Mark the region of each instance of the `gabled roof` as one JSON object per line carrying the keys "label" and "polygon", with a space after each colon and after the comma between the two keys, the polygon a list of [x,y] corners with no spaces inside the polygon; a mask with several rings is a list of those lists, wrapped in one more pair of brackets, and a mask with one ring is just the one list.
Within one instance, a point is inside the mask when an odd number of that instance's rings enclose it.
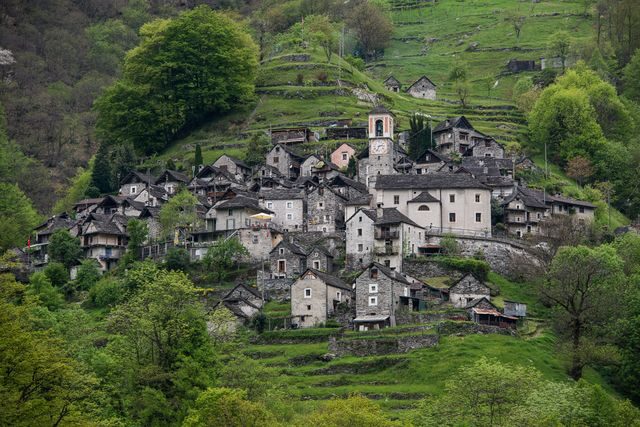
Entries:
{"label": "gabled roof", "polygon": [[411,175],[381,175],[376,178],[375,189],[402,189],[400,190],[415,189],[423,190],[430,189],[450,189],[454,188],[458,189],[462,188],[485,189],[490,189],[469,174],[441,173],[431,173],[433,174]]}
{"label": "gabled roof", "polygon": [[[507,205],[511,202],[516,199],[520,199],[526,207],[545,209],[548,207],[544,200],[545,198],[544,193],[541,191],[520,186],[518,186],[515,191],[512,192],[502,203],[502,205]],[[547,196],[545,200],[550,201],[548,196]]]}
{"label": "gabled roof", "polygon": [[423,191],[413,199],[408,201],[407,203],[423,203],[440,202],[439,200],[427,192]]}
{"label": "gabled roof", "polygon": [[555,195],[547,198],[549,198],[551,202],[558,203],[562,203],[566,204],[573,205],[595,209],[596,206],[588,202],[579,200],[564,196],[560,195]]}
{"label": "gabled roof", "polygon": [[475,130],[471,124],[466,118],[465,116],[460,116],[449,119],[447,119],[440,123],[433,129],[433,133],[441,132],[449,129],[456,128],[463,128],[473,130]]}
{"label": "gabled roof", "polygon": [[296,200],[305,198],[304,192],[299,189],[294,189],[283,188],[279,189],[261,189],[259,193],[259,197],[268,200]]}
{"label": "gabled roof", "polygon": [[76,221],[69,217],[67,213],[63,212],[62,214],[55,216],[55,215],[51,217],[36,227],[35,230],[39,235],[46,235],[51,234],[59,229],[69,229],[75,225],[77,221]]}
{"label": "gabled roof", "polygon": [[175,181],[185,183],[189,183],[190,179],[186,174],[173,170],[166,169],[162,173],[155,181],[155,184],[158,185],[163,183],[167,181]]}
{"label": "gabled roof", "polygon": [[407,92],[414,86],[422,81],[426,81],[425,80],[431,85],[434,87],[438,86],[430,80],[426,75],[424,75],[419,78],[413,83],[405,90]]}
{"label": "gabled roof", "polygon": [[372,196],[371,194],[364,194],[360,197],[353,197],[346,202],[345,204],[351,206],[368,206],[370,203]]}
{"label": "gabled roof", "polygon": [[298,161],[302,162],[305,160],[305,156],[294,151],[287,147],[286,144],[277,143],[272,147],[271,151],[277,148],[278,147]]}
{"label": "gabled roof", "polygon": [[140,172],[133,170],[128,173],[125,177],[121,179],[120,184],[123,185],[128,183],[135,177],[140,181],[144,183],[150,184],[154,183],[156,179],[153,175],[149,174],[144,174]]}
{"label": "gabled roof", "polygon": [[257,289],[247,286],[244,284],[238,284],[226,294],[225,295],[222,299],[222,300],[226,300],[227,299],[239,288],[241,288],[247,291],[253,295],[258,298],[262,298],[262,296],[258,291]]}
{"label": "gabled roof", "polygon": [[214,205],[212,209],[230,209],[245,208],[260,212],[272,214],[273,212],[267,209],[260,206],[257,199],[251,198],[244,196],[239,195],[231,199],[224,200],[220,201]]}
{"label": "gabled roof", "polygon": [[377,268],[377,269],[390,279],[395,280],[408,285],[412,284],[401,274],[383,265],[376,262],[371,262],[368,266],[363,269],[356,277],[358,277],[368,270],[373,267]]}
{"label": "gabled roof", "polygon": [[247,169],[251,169],[248,165],[241,160],[226,154],[221,155],[216,161],[217,162],[220,158],[225,157],[226,157],[239,167]]}
{"label": "gabled roof", "polygon": [[333,178],[329,182],[329,186],[345,186],[350,187],[364,194],[368,194],[368,189],[366,185],[347,177],[343,174],[339,174]]}
{"label": "gabled roof", "polygon": [[375,209],[371,209],[359,208],[356,212],[347,219],[346,219],[345,223],[350,221],[353,217],[360,213],[364,214],[373,221],[375,222],[376,218],[376,211]]}
{"label": "gabled roof", "polygon": [[480,302],[484,301],[489,304],[496,310],[497,310],[497,308],[490,300],[485,297],[480,297],[474,299],[468,303],[465,307],[465,309],[468,309],[476,307]]}
{"label": "gabled roof", "polygon": [[[382,208],[382,215],[377,217],[374,225],[379,225],[394,224],[403,223],[415,226],[416,227],[423,228],[417,224],[409,218],[403,214],[399,212],[396,208]],[[378,212],[374,210],[374,213]]]}
{"label": "gabled roof", "polygon": [[282,247],[286,248],[293,253],[298,255],[305,256],[306,258],[306,253],[302,247],[295,243],[291,242],[285,238],[279,243],[274,247],[270,253],[274,253],[275,251],[281,247]]}
{"label": "gabled roof", "polygon": [[490,289],[488,285],[483,281],[478,278],[472,273],[466,273],[459,279],[450,286],[449,289],[451,289],[458,285],[460,283],[465,279],[470,276],[487,288]]}
{"label": "gabled roof", "polygon": [[311,268],[307,268],[304,273],[301,274],[300,279],[309,272],[314,274],[328,285],[350,291],[352,291],[352,288],[339,278],[330,274]]}
{"label": "gabled roof", "polygon": [[394,114],[384,106],[380,104],[378,105],[376,105],[369,113],[370,115],[375,114],[388,114],[394,116]]}
{"label": "gabled roof", "polygon": [[434,157],[439,160],[446,163],[452,161],[445,155],[437,152],[431,149],[427,148],[417,157],[416,163],[419,163],[418,159],[419,160],[423,158],[428,154],[433,157]]}
{"label": "gabled roof", "polygon": [[139,216],[139,218],[157,218],[159,217],[160,209],[162,208],[158,207],[146,206],[142,211]]}
{"label": "gabled roof", "polygon": [[326,248],[323,246],[318,244],[311,247],[312,248],[308,251],[308,255],[312,254],[315,251],[317,251],[329,257],[333,258],[333,256],[331,252]]}
{"label": "gabled roof", "polygon": [[383,82],[384,85],[395,86],[400,87],[401,85],[401,83],[392,75],[391,75],[388,77]]}

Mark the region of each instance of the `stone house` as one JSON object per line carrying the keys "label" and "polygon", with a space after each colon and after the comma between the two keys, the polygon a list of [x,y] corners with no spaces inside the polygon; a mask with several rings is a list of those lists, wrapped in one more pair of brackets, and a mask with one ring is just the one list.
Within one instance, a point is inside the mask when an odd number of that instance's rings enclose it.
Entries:
{"label": "stone house", "polygon": [[244,182],[250,178],[252,170],[247,164],[240,160],[226,154],[222,154],[213,164],[213,166],[226,171],[233,175],[237,181]]}
{"label": "stone house", "polygon": [[249,256],[254,262],[258,262],[269,259],[269,255],[272,250],[283,238],[283,234],[267,223],[264,223],[261,227],[254,223],[254,227],[241,228],[237,230],[237,235],[240,242],[247,250],[249,252]]}
{"label": "stone house", "polygon": [[259,313],[263,303],[261,295],[254,289],[240,283],[229,292],[217,303],[212,308],[212,312],[222,307],[226,307],[236,318],[235,325],[229,325],[229,330],[234,330],[239,326],[246,324],[252,317]]}
{"label": "stone house", "polygon": [[434,100],[436,100],[436,85],[427,77],[423,75],[411,85],[406,89],[406,93],[415,98]]}
{"label": "stone house", "polygon": [[317,163],[321,161],[320,156],[314,155],[310,155],[303,161],[300,167],[300,177],[308,177],[312,176],[312,169]]}
{"label": "stone house", "polygon": [[523,318],[527,316],[527,304],[519,302],[506,300],[504,302],[504,308],[503,313],[508,316],[518,317],[519,318]]}
{"label": "stone house", "polygon": [[300,175],[301,165],[305,160],[303,156],[294,152],[283,144],[275,144],[266,156],[266,165],[270,166],[278,170],[281,176],[294,180]]}
{"label": "stone house", "polygon": [[136,202],[142,203],[146,206],[150,206],[155,207],[160,206],[164,203],[169,200],[169,193],[162,187],[154,185],[149,185],[139,192],[133,199]]}
{"label": "stone house", "polygon": [[447,119],[434,127],[432,134],[436,144],[436,151],[442,154],[450,155],[456,153],[461,155],[467,151],[471,146],[483,141],[487,138],[485,135],[475,130],[468,120],[463,116],[459,116],[451,119]]}
{"label": "stone house", "polygon": [[376,204],[385,208],[393,207],[430,233],[450,233],[462,235],[468,235],[491,236],[491,189],[467,173],[434,173],[423,175],[399,175],[379,176],[376,185]]}
{"label": "stone house", "polygon": [[423,241],[424,232],[423,228],[394,208],[379,208],[375,210],[376,215],[376,219],[373,224],[374,228],[374,239],[373,244],[374,260],[390,269],[399,271],[403,271],[403,259],[407,256],[414,255],[418,253],[419,248]]}
{"label": "stone house", "polygon": [[159,217],[160,207],[145,206],[138,218],[143,221],[147,223],[148,236],[148,240],[152,241],[161,238],[161,227]]}
{"label": "stone house", "polygon": [[475,299],[471,301],[464,307],[468,314],[471,319],[473,318],[473,309],[498,310],[498,308],[486,297],[481,297]]}
{"label": "stone house", "polygon": [[505,156],[505,151],[504,146],[491,137],[487,137],[482,141],[478,141],[470,147],[464,155],[466,156],[479,157],[490,157],[499,159],[503,159]]}
{"label": "stone house", "polygon": [[93,198],[85,199],[81,200],[74,204],[73,209],[76,218],[80,219],[86,216],[90,213],[94,211],[96,207],[104,198],[100,197],[98,198]]}
{"label": "stone house", "polygon": [[325,322],[331,318],[340,304],[349,305],[353,297],[352,288],[337,277],[309,267],[292,285],[290,289],[291,295],[291,309],[292,323],[300,328],[313,327]]}
{"label": "stone house", "polygon": [[[338,168],[345,169],[348,167],[349,162],[352,157],[356,155],[356,151],[354,147],[347,143],[343,143],[333,151],[330,156],[330,161],[338,167]],[[365,131],[365,139],[366,137],[366,129]]]}
{"label": "stone house", "polygon": [[306,199],[303,191],[299,189],[267,189],[259,191],[259,201],[261,206],[274,213],[272,220],[273,223],[284,231],[303,231],[304,229],[306,214]]}
{"label": "stone house", "polygon": [[535,71],[536,67],[535,60],[524,60],[510,59],[507,64],[506,67],[510,72],[515,73],[526,71]]}
{"label": "stone house", "polygon": [[76,226],[79,221],[72,219],[65,211],[62,214],[53,216],[37,226],[34,230],[35,236],[31,243],[31,263],[37,266],[48,263],[48,259],[47,248],[51,235],[55,232],[61,229],[70,230]]}
{"label": "stone house", "polygon": [[490,301],[490,288],[471,273],[467,273],[449,288],[449,301],[457,308],[465,308],[470,303],[476,299],[483,298],[483,297]]}
{"label": "stone house", "polygon": [[320,182],[330,180],[341,174],[340,170],[338,166],[328,161],[322,160],[314,165],[311,169],[311,173],[313,177],[317,177]]}
{"label": "stone house", "polygon": [[375,210],[364,208],[360,208],[346,220],[346,265],[349,270],[360,270],[371,264],[374,260],[374,224],[376,220],[376,215]]}
{"label": "stone house", "polygon": [[77,227],[76,234],[80,239],[81,247],[84,253],[84,258],[92,258],[97,260],[102,271],[108,271],[114,268],[126,250],[127,240],[126,226],[128,219],[121,214],[116,213],[111,215],[91,214]]}
{"label": "stone house", "polygon": [[396,325],[396,314],[401,305],[400,297],[410,295],[411,283],[401,274],[373,261],[355,278],[356,312],[354,323],[355,330],[363,331],[382,328]]}
{"label": "stone house", "polygon": [[124,196],[113,196],[109,195],[104,197],[101,201],[96,204],[92,211],[94,213],[105,215],[117,213],[131,217],[138,217],[145,205],[143,202],[135,202],[134,200]]}
{"label": "stone house", "polygon": [[163,187],[166,192],[170,195],[177,194],[181,187],[185,187],[190,183],[190,179],[187,175],[180,172],[166,169],[154,182],[155,185]]}
{"label": "stone house", "polygon": [[276,245],[271,251],[269,255],[270,259],[270,264],[271,278],[297,278],[306,268],[307,255],[305,251],[302,247],[295,243],[286,237]]}
{"label": "stone house", "polygon": [[394,92],[399,93],[401,89],[401,84],[395,77],[391,75],[391,76],[384,80],[383,84],[387,90]]}
{"label": "stone house", "polygon": [[271,129],[271,139],[273,144],[299,144],[318,141],[315,133],[308,128],[304,127],[294,127],[290,128]]}
{"label": "stone house", "polygon": [[333,262],[334,258],[331,252],[323,246],[319,245],[315,245],[308,253],[307,256],[306,263],[308,267],[328,273],[332,273],[333,269]]}
{"label": "stone house", "polygon": [[233,187],[242,186],[243,184],[236,179],[235,176],[226,170],[210,165],[206,165],[197,173],[195,178],[188,184],[188,188],[191,192],[209,197],[214,201],[219,199],[219,198],[224,192]]}
{"label": "stone house", "polygon": [[596,206],[588,202],[574,199],[557,194],[556,195],[548,197],[549,202],[551,206],[551,215],[568,215],[566,214],[572,215],[575,220],[583,224],[593,221],[595,212]]}
{"label": "stone house", "polygon": [[342,125],[338,125],[332,126],[325,128],[326,138],[328,140],[363,140],[367,138],[367,128],[362,126],[351,126],[347,124]]}
{"label": "stone house", "polygon": [[367,194],[360,197],[353,197],[348,200],[345,204],[345,218],[349,218],[355,214],[358,210],[363,209],[371,209],[372,196],[371,194]]}
{"label": "stone house", "polygon": [[361,199],[370,195],[367,186],[360,182],[354,180],[342,174],[338,174],[326,184],[348,200]]}
{"label": "stone house", "polygon": [[513,193],[504,199],[501,204],[503,209],[503,222],[507,229],[508,233],[516,236],[521,237],[527,234],[540,234],[542,221],[547,217],[549,212],[544,193],[540,191],[520,186],[517,186]]}
{"label": "stone house", "polygon": [[310,191],[307,195],[307,231],[311,232],[318,231],[329,233],[334,233],[336,230],[344,228],[344,209],[347,198],[332,188],[325,184],[321,184]]}
{"label": "stone house", "polygon": [[440,170],[446,165],[451,164],[451,160],[446,156],[435,151],[430,149],[426,149],[425,151],[416,158],[414,167],[416,174],[425,174],[435,172]]}
{"label": "stone house", "polygon": [[264,221],[253,218],[254,215],[262,213],[267,214],[273,214],[273,212],[265,208],[259,204],[257,199],[239,195],[231,199],[221,200],[215,203],[207,212],[205,216],[206,226],[206,231],[213,232],[223,231],[223,234],[229,234],[240,228],[250,227],[254,226],[259,227],[263,226]]}
{"label": "stone house", "polygon": [[123,196],[132,197],[139,193],[142,189],[148,185],[152,185],[156,182],[156,177],[148,173],[146,174],[136,171],[130,171],[125,177],[121,178],[120,183],[119,195]]}

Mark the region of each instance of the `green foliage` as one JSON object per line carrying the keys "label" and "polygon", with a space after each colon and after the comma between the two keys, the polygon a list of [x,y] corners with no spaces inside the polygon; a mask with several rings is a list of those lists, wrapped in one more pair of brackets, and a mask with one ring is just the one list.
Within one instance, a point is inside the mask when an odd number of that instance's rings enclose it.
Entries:
{"label": "green foliage", "polygon": [[562,72],[564,72],[566,68],[569,57],[571,53],[574,41],[569,33],[565,31],[558,31],[550,36],[547,49],[550,59],[557,58],[561,61]]}
{"label": "green foliage", "polygon": [[638,78],[640,74],[640,49],[633,56],[630,62],[625,67],[623,70],[623,79],[622,79],[624,90],[624,94],[630,99],[640,104],[640,82]]}
{"label": "green foliage", "polygon": [[173,238],[182,231],[196,229],[199,222],[196,208],[198,201],[196,197],[186,189],[184,189],[173,197],[166,203],[162,207],[159,214],[159,221],[165,238]]}
{"label": "green foliage", "polygon": [[356,176],[357,172],[357,164],[356,156],[351,156],[348,163],[346,173],[348,176],[352,178]]}
{"label": "green foliage", "polygon": [[211,336],[215,344],[220,344],[228,342],[232,340],[236,337],[237,319],[233,313],[222,304],[219,304],[209,315],[207,319],[207,326],[209,335]]}
{"label": "green foliage", "polygon": [[203,165],[204,162],[203,161],[201,148],[200,144],[196,144],[195,151],[194,161],[194,165],[197,167],[201,165]]}
{"label": "green foliage", "polygon": [[246,393],[247,398],[252,401],[267,401],[275,397],[276,393],[274,383],[270,380],[279,373],[273,369],[265,367],[253,359],[242,356],[235,356],[226,360],[220,372],[220,377],[219,381],[222,386],[242,390]]}
{"label": "green foliage", "polygon": [[245,162],[250,166],[254,166],[262,164],[268,151],[270,150],[270,143],[269,139],[265,134],[261,133],[253,134],[248,142],[245,155]]}
{"label": "green foliage", "polygon": [[33,207],[31,202],[18,187],[17,185],[11,184],[0,183],[0,253],[10,248],[17,247],[21,248],[25,246],[34,227],[38,224],[39,216]]}
{"label": "green foliage", "polygon": [[59,309],[64,305],[64,299],[59,290],[53,287],[50,279],[42,272],[36,272],[29,278],[29,286],[27,289],[27,294],[37,297],[41,304],[49,309],[51,312]]}
{"label": "green foliage", "polygon": [[355,4],[349,12],[346,21],[349,28],[353,32],[358,43],[358,50],[360,55],[365,61],[372,59],[381,53],[389,43],[393,30],[393,25],[389,18],[377,4],[367,1]]}
{"label": "green foliage", "polygon": [[331,427],[342,427],[351,426],[356,427],[375,426],[386,427],[401,426],[402,423],[389,420],[383,413],[380,407],[372,401],[364,397],[357,395],[353,395],[345,399],[333,399],[324,404],[320,408],[295,422],[295,426],[301,426],[313,425]]}
{"label": "green foliage", "polygon": [[449,234],[442,237],[440,241],[440,245],[442,252],[446,255],[454,257],[459,255],[461,250],[459,244],[454,235]]}
{"label": "green foliage", "polygon": [[104,73],[113,74],[119,70],[126,51],[133,47],[137,41],[137,37],[135,31],[120,20],[107,20],[107,21],[94,24],[86,28],[85,32],[90,45],[88,54],[88,58],[92,65],[96,69]]}
{"label": "green foliage", "polygon": [[186,271],[189,267],[190,263],[190,259],[189,254],[187,250],[182,248],[172,248],[168,250],[164,260],[164,265],[167,270],[174,271]]}
{"label": "green foliage", "polygon": [[[99,197],[99,191],[94,187],[90,187],[92,178],[93,160],[92,158],[87,169],[82,168],[78,168],[75,176],[70,181],[68,187],[64,196],[57,201],[53,209],[54,213],[59,214],[63,212],[72,212],[73,206],[79,201],[87,197]],[[96,189],[95,193],[90,193],[90,188]]]}
{"label": "green foliage", "polygon": [[113,189],[112,176],[112,172],[109,153],[107,144],[101,144],[95,157],[91,178],[91,186],[96,188],[103,194],[111,192]]}
{"label": "green foliage", "polygon": [[248,251],[236,237],[231,239],[220,239],[208,249],[202,261],[204,266],[210,277],[216,282],[224,281],[230,275],[230,269],[244,257],[248,256]]}
{"label": "green foliage", "polygon": [[100,280],[101,276],[98,266],[97,260],[93,259],[87,259],[83,260],[77,270],[77,275],[75,281],[75,286],[77,290],[81,290],[85,291],[89,290]]}
{"label": "green foliage", "polygon": [[425,150],[433,147],[433,141],[431,141],[431,130],[423,114],[414,113],[409,120],[410,127],[409,144],[409,156],[415,161]]}
{"label": "green foliage", "polygon": [[486,281],[488,277],[488,273],[490,272],[490,267],[485,261],[471,258],[436,257],[436,262],[450,268],[466,273],[470,273],[477,277],[479,280]]}
{"label": "green foliage", "polygon": [[134,146],[130,143],[123,143],[112,147],[110,154],[112,188],[117,190],[120,186],[120,181],[130,172],[135,169],[136,163],[136,156]]}
{"label": "green foliage", "polygon": [[69,280],[69,274],[67,270],[63,264],[58,262],[49,262],[43,271],[46,276],[50,281],[52,285],[61,288],[65,286]]}
{"label": "green foliage", "polygon": [[159,20],[145,25],[140,29],[141,43],[127,54],[122,78],[107,90],[96,102],[98,113],[97,129],[104,140],[120,143],[129,141],[133,143],[140,152],[153,153],[165,147],[178,132],[188,126],[199,123],[204,117],[227,112],[253,99],[254,84],[257,62],[257,48],[244,28],[222,13],[215,12],[205,6],[200,6],[171,20]]}
{"label": "green foliage", "polygon": [[110,278],[103,278],[95,284],[89,291],[89,299],[92,305],[99,308],[106,308],[115,306],[123,300],[124,294],[124,289],[120,281]]}
{"label": "green foliage", "polygon": [[147,239],[148,235],[148,226],[147,222],[137,219],[130,219],[127,224],[128,242],[127,250],[122,260],[121,258],[120,264],[123,268],[127,268],[134,262],[139,260],[141,248]]}
{"label": "green foliage", "polygon": [[186,427],[246,427],[271,426],[276,425],[274,418],[262,404],[253,402],[248,399],[245,391],[227,388],[209,388],[200,395],[182,425]]}
{"label": "green foliage", "polygon": [[9,275],[0,275],[0,282],[0,353],[0,395],[0,424],[16,426],[51,425],[87,425],[99,419],[93,399],[95,398],[96,379],[87,373],[83,366],[75,360],[67,356],[63,345],[50,331],[37,328],[32,314],[33,306],[29,304],[16,305],[12,302],[19,298],[24,289]]}
{"label": "green foliage", "polygon": [[74,237],[65,229],[59,229],[52,234],[47,248],[49,257],[53,261],[60,262],[68,269],[77,264],[82,254],[82,250],[79,239]]}
{"label": "green foliage", "polygon": [[630,232],[620,236],[614,241],[612,245],[616,250],[618,254],[624,263],[624,272],[629,276],[636,274],[640,274],[640,235]]}

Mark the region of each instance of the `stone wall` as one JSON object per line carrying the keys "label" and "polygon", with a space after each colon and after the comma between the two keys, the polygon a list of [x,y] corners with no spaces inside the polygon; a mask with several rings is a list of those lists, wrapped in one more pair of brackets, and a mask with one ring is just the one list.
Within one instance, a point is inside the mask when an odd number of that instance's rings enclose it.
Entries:
{"label": "stone wall", "polygon": [[419,335],[399,337],[389,337],[369,339],[338,339],[334,337],[329,337],[329,352],[339,356],[343,356],[350,355],[363,357],[373,355],[382,355],[404,353],[414,349],[433,347],[437,345],[439,341],[438,335],[425,334]]}
{"label": "stone wall", "polygon": [[266,271],[266,278],[263,280],[261,271],[257,271],[257,286],[260,292],[262,292],[262,287],[264,283],[265,300],[273,300],[286,301],[290,300],[290,289],[295,279],[287,278],[271,279]]}
{"label": "stone wall", "polygon": [[512,329],[501,328],[496,326],[483,325],[471,322],[452,322],[446,321],[437,325],[436,329],[439,335],[458,335],[458,336],[474,334],[493,334],[512,335],[516,335],[516,331]]}
{"label": "stone wall", "polygon": [[437,312],[432,313],[426,312],[413,312],[406,310],[399,310],[396,314],[396,321],[397,325],[404,325],[425,323],[442,321],[445,320],[467,320],[468,316],[466,312],[462,311],[457,312],[453,311]]}

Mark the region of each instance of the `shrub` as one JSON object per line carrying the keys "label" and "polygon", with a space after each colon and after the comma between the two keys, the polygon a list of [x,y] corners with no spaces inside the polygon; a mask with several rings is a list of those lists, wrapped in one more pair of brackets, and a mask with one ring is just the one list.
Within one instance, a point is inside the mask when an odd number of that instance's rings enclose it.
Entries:
{"label": "shrub", "polygon": [[324,83],[326,82],[328,78],[328,74],[324,71],[322,71],[318,73],[317,76],[318,81]]}
{"label": "shrub", "polygon": [[476,276],[479,280],[486,281],[491,268],[489,266],[485,261],[475,259],[467,258],[440,257],[436,259],[439,264],[465,273],[471,273]]}
{"label": "shrub", "polygon": [[185,271],[189,268],[190,262],[189,254],[186,249],[178,248],[173,248],[168,250],[165,259],[165,267],[167,270],[180,271]]}
{"label": "shrub", "polygon": [[50,281],[53,286],[60,287],[64,286],[69,280],[69,276],[67,271],[65,267],[62,263],[54,262],[50,262],[44,270],[44,273]]}
{"label": "shrub", "polygon": [[114,306],[123,300],[124,293],[124,289],[121,283],[112,279],[104,278],[95,284],[89,291],[89,299],[92,305],[102,308]]}
{"label": "shrub", "polygon": [[440,245],[442,249],[442,252],[446,255],[452,256],[456,256],[460,254],[460,248],[458,243],[454,236],[447,234],[440,241]]}

